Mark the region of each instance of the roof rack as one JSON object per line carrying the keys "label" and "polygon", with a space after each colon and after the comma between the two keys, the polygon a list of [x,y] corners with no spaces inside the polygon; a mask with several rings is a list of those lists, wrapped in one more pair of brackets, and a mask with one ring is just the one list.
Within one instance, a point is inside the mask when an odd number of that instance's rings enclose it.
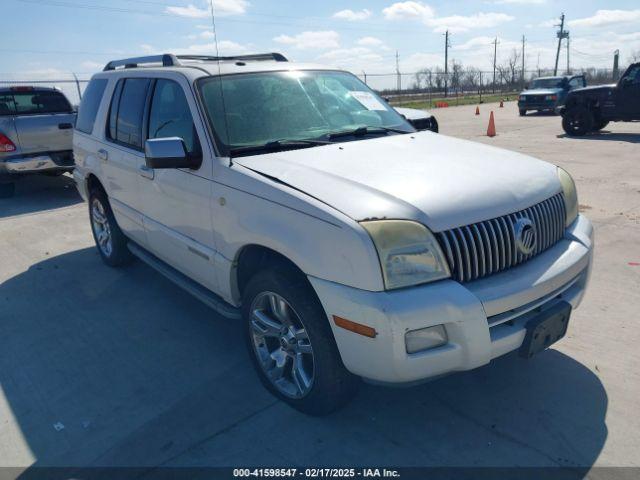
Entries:
{"label": "roof rack", "polygon": [[114,70],[118,67],[129,68],[137,68],[144,64],[160,64],[164,67],[177,66],[182,66],[181,60],[192,60],[208,62],[223,61],[267,61],[288,62],[287,58],[280,53],[272,52],[272,53],[231,56],[222,56],[218,57],[214,56],[196,55],[180,55],[166,54],[131,58],[111,61],[104,67],[103,71],[107,71]]}

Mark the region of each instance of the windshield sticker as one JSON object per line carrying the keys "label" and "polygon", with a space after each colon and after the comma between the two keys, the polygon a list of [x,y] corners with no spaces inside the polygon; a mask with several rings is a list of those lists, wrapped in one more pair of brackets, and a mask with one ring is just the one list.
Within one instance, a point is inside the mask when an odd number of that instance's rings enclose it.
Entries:
{"label": "windshield sticker", "polygon": [[374,95],[369,92],[363,91],[350,91],[349,94],[354,98],[360,102],[363,106],[369,110],[378,110],[385,111],[386,109],[385,105],[378,100]]}

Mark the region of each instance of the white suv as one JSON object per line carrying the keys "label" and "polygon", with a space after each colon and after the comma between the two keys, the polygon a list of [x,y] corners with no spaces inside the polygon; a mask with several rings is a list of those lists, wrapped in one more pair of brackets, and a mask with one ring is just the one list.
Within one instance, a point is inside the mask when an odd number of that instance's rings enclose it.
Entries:
{"label": "white suv", "polygon": [[88,200],[91,224],[100,255],[109,266],[121,266],[137,256],[223,314],[246,322],[246,342],[260,378],[269,390],[298,410],[321,415],[340,407],[354,394],[359,378],[380,383],[409,383],[452,372],[473,369],[515,349],[527,358],[564,336],[570,311],[580,303],[588,280],[592,255],[592,225],[579,213],[575,184],[567,172],[553,165],[519,154],[415,129],[387,103],[350,73],[313,65],[289,63],[279,54],[221,58],[166,55],[111,62],[91,80],[80,107],[81,122],[74,134],[75,178],[81,195]]}

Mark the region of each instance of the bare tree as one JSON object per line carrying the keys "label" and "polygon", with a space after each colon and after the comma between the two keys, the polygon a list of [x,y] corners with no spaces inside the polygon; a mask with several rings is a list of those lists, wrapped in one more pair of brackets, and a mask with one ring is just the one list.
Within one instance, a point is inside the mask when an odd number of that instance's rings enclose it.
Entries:
{"label": "bare tree", "polygon": [[628,63],[633,63],[640,62],[640,50],[634,50],[628,58]]}

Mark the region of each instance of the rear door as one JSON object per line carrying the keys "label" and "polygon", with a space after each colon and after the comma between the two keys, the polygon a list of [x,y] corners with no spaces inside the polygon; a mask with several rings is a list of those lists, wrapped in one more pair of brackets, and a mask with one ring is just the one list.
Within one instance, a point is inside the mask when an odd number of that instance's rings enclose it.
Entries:
{"label": "rear door", "polygon": [[15,111],[14,124],[23,154],[32,154],[46,152],[68,151],[72,149],[72,137],[75,114],[71,105],[62,93],[54,90],[46,90],[23,88],[18,87],[12,92],[13,102],[13,107]]}
{"label": "rear door", "polygon": [[104,136],[106,141],[98,149],[98,156],[101,160],[107,192],[118,223],[123,230],[138,243],[146,246],[146,235],[142,220],[140,186],[140,172],[145,163],[143,134],[144,126],[144,114],[148,99],[151,82],[150,78],[134,77],[118,79],[112,97]]}

